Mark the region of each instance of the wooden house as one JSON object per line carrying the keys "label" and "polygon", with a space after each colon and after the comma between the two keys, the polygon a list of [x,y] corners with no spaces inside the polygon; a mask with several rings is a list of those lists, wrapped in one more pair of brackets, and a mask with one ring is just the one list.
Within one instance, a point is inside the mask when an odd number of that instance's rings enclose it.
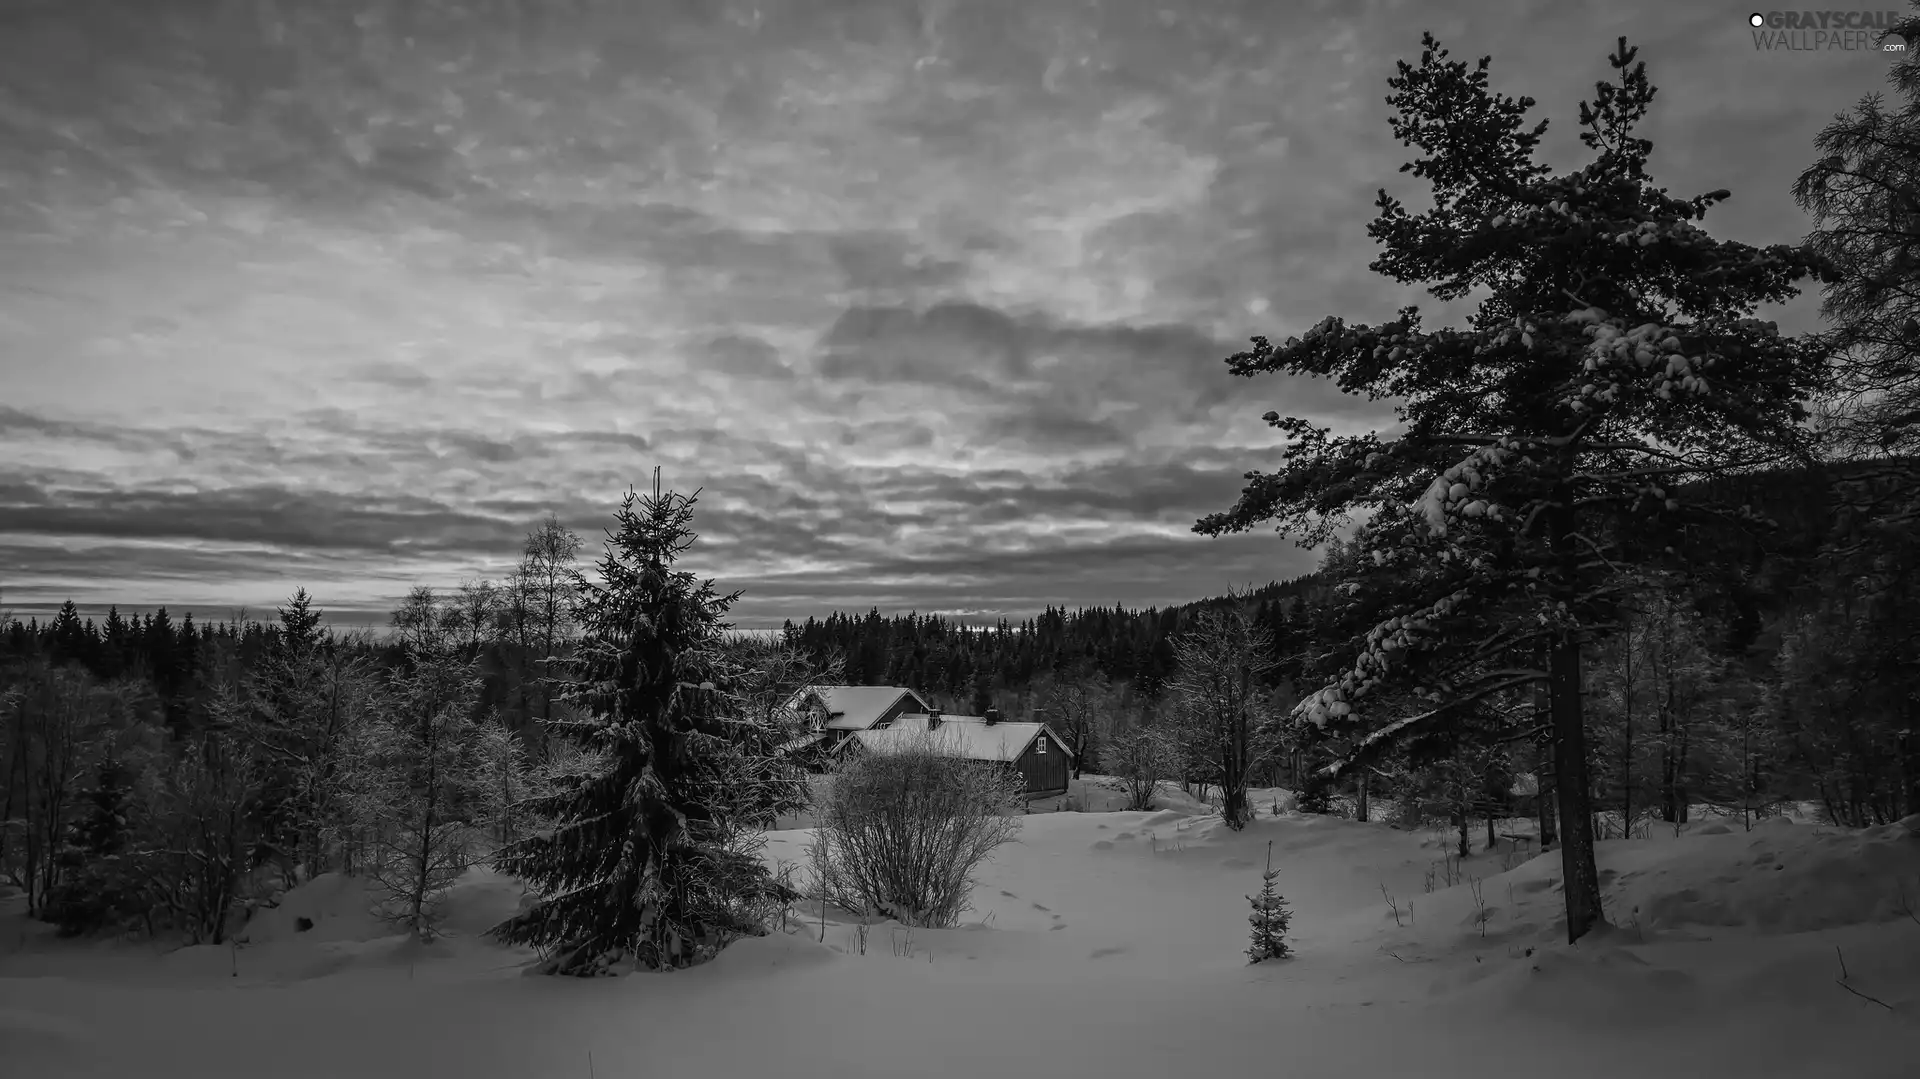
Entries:
{"label": "wooden house", "polygon": [[1003,721],[995,708],[982,717],[945,715],[931,708],[924,714],[902,714],[886,725],[853,732],[834,748],[836,757],[857,752],[885,751],[910,738],[930,736],[940,745],[968,759],[1001,762],[1022,775],[1027,798],[1038,798],[1067,792],[1072,758],[1067,746],[1042,722]]}
{"label": "wooden house", "polygon": [[926,714],[931,706],[912,689],[894,686],[823,686],[807,686],[788,701],[787,709],[799,719],[801,733],[784,748],[795,752],[815,746],[830,751],[836,748],[849,736],[858,731],[886,728],[901,716]]}

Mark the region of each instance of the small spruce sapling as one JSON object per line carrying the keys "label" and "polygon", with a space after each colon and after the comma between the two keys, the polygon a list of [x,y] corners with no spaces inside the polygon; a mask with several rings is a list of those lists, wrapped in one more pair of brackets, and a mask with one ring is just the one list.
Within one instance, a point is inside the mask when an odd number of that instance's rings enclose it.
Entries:
{"label": "small spruce sapling", "polygon": [[1286,901],[1276,890],[1278,871],[1272,867],[1272,841],[1268,841],[1267,868],[1263,875],[1263,883],[1260,897],[1247,897],[1252,907],[1249,919],[1251,927],[1251,941],[1247,952],[1251,964],[1269,959],[1286,958],[1293,953],[1285,938],[1290,926],[1291,913]]}

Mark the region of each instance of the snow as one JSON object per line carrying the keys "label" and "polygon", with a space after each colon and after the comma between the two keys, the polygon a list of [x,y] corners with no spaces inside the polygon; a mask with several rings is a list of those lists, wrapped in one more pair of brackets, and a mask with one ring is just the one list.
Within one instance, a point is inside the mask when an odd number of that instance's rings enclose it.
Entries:
{"label": "snow", "polygon": [[927,715],[908,714],[900,717],[886,728],[856,731],[852,736],[868,748],[886,750],[917,738],[931,737],[942,747],[960,756],[975,760],[1009,762],[1018,760],[1030,743],[1042,735],[1045,726],[1039,722],[1002,721],[991,724],[983,717],[954,715],[942,716],[937,727],[930,729]]}
{"label": "snow", "polygon": [[833,686],[811,686],[797,694],[789,703],[789,707],[797,707],[808,694],[816,695],[824,704],[830,716],[824,727],[831,730],[864,730],[874,725],[903,695],[913,697],[920,708],[927,705],[912,689],[892,686]]}
{"label": "snow", "polygon": [[[1909,1075],[1920,1043],[1920,924],[1901,910],[1899,883],[1920,904],[1920,818],[1873,830],[1715,819],[1599,845],[1612,930],[1570,948],[1560,935],[1559,859],[1477,851],[1459,866],[1460,884],[1425,891],[1446,837],[1287,811],[1284,791],[1251,792],[1259,817],[1236,834],[1183,795],[1158,812],[1047,812],[1024,817],[1022,837],[982,870],[973,909],[955,929],[865,928],[835,912],[799,909],[785,931],[735,944],[712,963],[683,973],[588,980],[523,977],[526,953],[489,944],[479,932],[520,905],[519,885],[488,872],[470,873],[446,900],[447,935],[422,947],[367,916],[364,883],[327,875],[294,890],[244,928],[247,945],[160,950],[148,944],[63,942],[0,899],[0,1053],[9,1076],[66,1077],[384,1076],[525,1079],[542,1076],[970,1077],[1007,1073],[1120,1077],[1219,1072],[1297,1077],[1480,1076],[1508,1069],[1611,1079],[1637,1064],[1647,1073],[1750,1079],[1832,1073],[1868,1079]],[[1293,919],[1295,958],[1247,965],[1247,895],[1257,891],[1269,841]],[[803,863],[808,831],[769,832],[767,859]],[[1850,985],[1886,1008],[1836,986],[1843,955]],[[1382,888],[1407,916],[1397,926]],[[1090,776],[1080,794],[1108,789]]]}

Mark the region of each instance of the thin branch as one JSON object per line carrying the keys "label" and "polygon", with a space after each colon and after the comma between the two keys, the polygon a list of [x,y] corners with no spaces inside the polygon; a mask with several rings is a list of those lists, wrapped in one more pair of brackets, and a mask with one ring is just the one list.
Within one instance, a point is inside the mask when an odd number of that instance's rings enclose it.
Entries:
{"label": "thin branch", "polygon": [[1841,976],[1836,980],[1836,984],[1848,992],[1862,999],[1875,1004],[1889,1011],[1895,1010],[1893,1006],[1877,998],[1861,992],[1848,984],[1849,976],[1841,948],[1836,944],[1836,952],[1841,970]]}

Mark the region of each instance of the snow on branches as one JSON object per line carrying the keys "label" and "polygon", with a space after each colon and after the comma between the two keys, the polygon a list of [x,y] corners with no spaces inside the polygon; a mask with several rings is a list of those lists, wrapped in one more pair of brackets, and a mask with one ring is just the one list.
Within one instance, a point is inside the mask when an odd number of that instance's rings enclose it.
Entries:
{"label": "snow on branches", "polygon": [[[1412,508],[1424,518],[1432,536],[1447,535],[1447,518],[1450,514],[1463,517],[1499,520],[1508,512],[1500,503],[1489,499],[1486,489],[1492,471],[1518,458],[1523,444],[1517,439],[1509,438],[1475,450],[1459,462],[1438,475]],[[1384,562],[1384,555],[1375,561]]]}
{"label": "snow on branches", "polygon": [[[1589,411],[1598,404],[1618,401],[1626,379],[1640,374],[1648,377],[1653,395],[1666,402],[1683,393],[1705,397],[1713,388],[1704,372],[1716,368],[1730,356],[1711,347],[1690,356],[1683,334],[1699,337],[1702,326],[1688,328],[1651,321],[1627,328],[1598,307],[1582,307],[1563,316],[1563,322],[1580,326],[1590,342],[1584,350],[1582,383],[1563,400],[1566,406],[1576,412]],[[1777,340],[1778,324],[1754,319],[1737,319],[1725,328],[1735,333]]]}
{"label": "snow on branches", "polygon": [[1387,682],[1397,658],[1439,638],[1441,623],[1472,600],[1473,593],[1463,587],[1419,609],[1383,620],[1369,630],[1359,653],[1347,670],[1338,680],[1306,697],[1294,708],[1294,717],[1324,728],[1332,721],[1354,714],[1353,703]]}

